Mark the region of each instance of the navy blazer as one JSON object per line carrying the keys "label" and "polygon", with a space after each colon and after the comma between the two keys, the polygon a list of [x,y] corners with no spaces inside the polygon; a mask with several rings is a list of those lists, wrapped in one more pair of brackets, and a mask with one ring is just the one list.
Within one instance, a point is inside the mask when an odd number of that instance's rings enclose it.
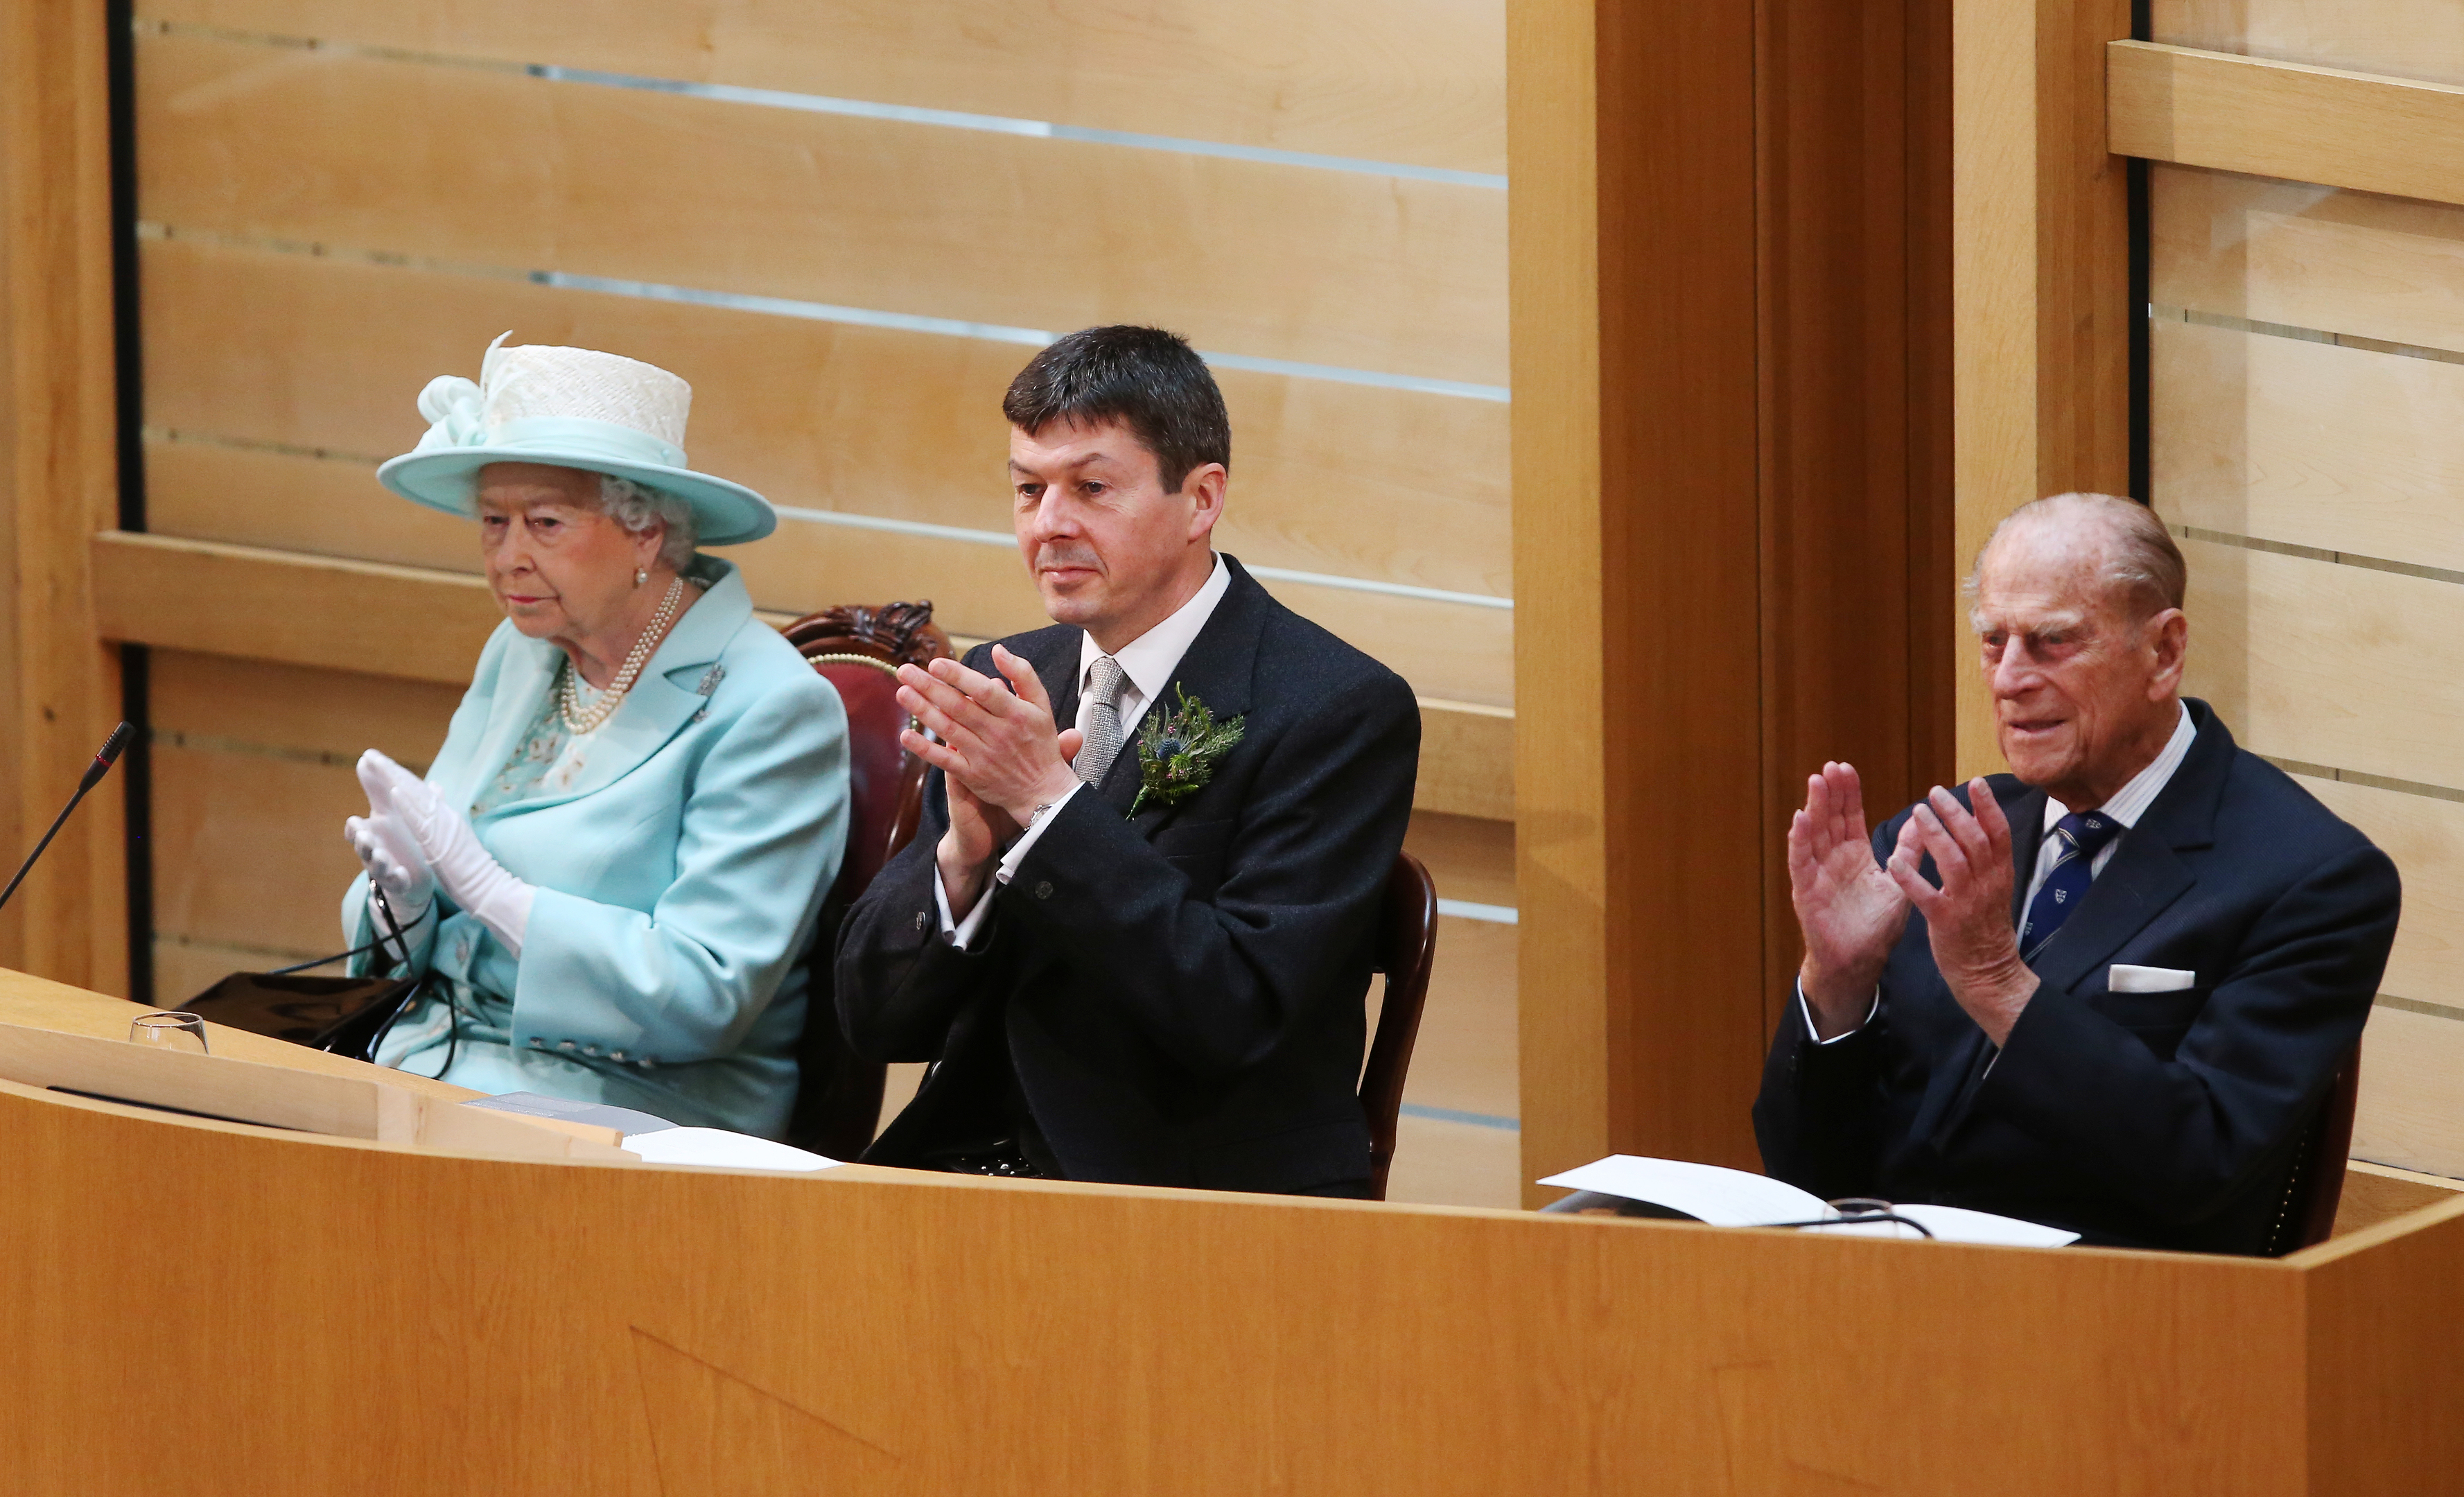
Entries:
{"label": "navy blazer", "polygon": [[[854,1049],[872,1060],[936,1062],[918,1093],[864,1156],[868,1162],[920,1166],[974,1138],[998,1138],[1021,1105],[1069,1179],[1280,1192],[1366,1178],[1370,1137],[1357,1096],[1375,934],[1383,887],[1408,824],[1420,735],[1417,701],[1402,678],[1277,603],[1230,557],[1231,584],[1177,668],[1175,684],[1221,717],[1244,716],[1244,736],[1196,795],[1127,817],[1140,782],[1134,743],[1126,745],[1102,783],[1070,798],[1004,886],[973,952],[940,938],[934,850],[948,823],[941,775],[930,776],[923,826],[848,912],[835,964],[840,1020]],[[1077,712],[1081,629],[1056,626],[1004,641],[1035,668],[1063,724]],[[1147,712],[1173,712],[1177,693],[1168,686]],[[967,659],[989,673],[986,646]]]}
{"label": "navy blazer", "polygon": [[[2299,1146],[2343,1058],[2359,1040],[2397,930],[2401,884],[2391,860],[2273,765],[2241,748],[2205,702],[2189,701],[2197,736],[2182,764],[2033,965],[2041,982],[1997,1057],[1935,969],[1924,916],[1914,912],[1883,972],[1879,1014],[1862,1030],[1831,1046],[1815,1045],[1792,992],[1753,1112],[1767,1172],[1830,1200],[1852,1196],[1967,1206],[2069,1228],[2094,1244],[2247,1253],[2266,1252]],[[2006,775],[1989,781],[2013,829],[2014,923],[2041,844],[2046,795]],[[2108,991],[2113,963],[2189,970],[2194,986],[2163,994]],[[1874,833],[1875,857],[1887,859],[1909,811]]]}

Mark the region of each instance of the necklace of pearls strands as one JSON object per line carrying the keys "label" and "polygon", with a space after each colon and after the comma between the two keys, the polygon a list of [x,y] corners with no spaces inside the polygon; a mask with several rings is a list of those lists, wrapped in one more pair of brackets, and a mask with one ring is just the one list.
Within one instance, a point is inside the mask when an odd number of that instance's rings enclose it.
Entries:
{"label": "necklace of pearls strands", "polygon": [[655,613],[627,656],[608,688],[586,710],[580,704],[577,687],[579,673],[568,658],[561,685],[561,714],[568,730],[577,737],[592,734],[614,715],[677,615],[686,585],[681,576],[672,580]]}

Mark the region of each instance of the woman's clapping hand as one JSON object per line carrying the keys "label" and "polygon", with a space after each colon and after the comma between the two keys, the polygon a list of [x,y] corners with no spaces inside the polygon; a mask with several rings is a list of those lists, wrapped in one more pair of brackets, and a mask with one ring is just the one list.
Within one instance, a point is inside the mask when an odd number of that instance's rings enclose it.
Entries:
{"label": "woman's clapping hand", "polygon": [[437,882],[454,902],[488,927],[515,957],[519,957],[536,889],[505,870],[480,841],[467,816],[441,797],[435,789],[378,751],[368,750],[359,763],[363,784],[370,789],[372,805],[407,833]]}

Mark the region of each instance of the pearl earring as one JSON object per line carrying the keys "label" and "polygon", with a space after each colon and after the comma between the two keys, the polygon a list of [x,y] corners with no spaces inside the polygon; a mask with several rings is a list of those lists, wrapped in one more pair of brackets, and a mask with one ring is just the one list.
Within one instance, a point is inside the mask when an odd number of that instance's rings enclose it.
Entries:
{"label": "pearl earring", "polygon": [[648,574],[646,569],[637,568],[635,575],[635,584],[637,588],[645,584],[648,579]]}

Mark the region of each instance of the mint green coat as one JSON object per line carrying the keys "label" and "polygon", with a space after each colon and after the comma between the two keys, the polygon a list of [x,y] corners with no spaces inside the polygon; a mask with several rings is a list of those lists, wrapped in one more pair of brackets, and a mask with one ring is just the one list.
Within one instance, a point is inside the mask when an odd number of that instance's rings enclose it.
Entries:
{"label": "mint green coat", "polygon": [[[697,557],[693,575],[717,580],[677,623],[599,737],[573,787],[517,801],[473,820],[479,839],[508,870],[538,888],[518,959],[443,894],[413,940],[413,965],[442,980],[460,1008],[459,1039],[448,1046],[446,1005],[432,998],[405,1012],[378,1052],[383,1063],[432,1075],[453,1056],[443,1079],[492,1093],[526,1090],[640,1109],[676,1122],[776,1137],[784,1128],[798,1085],[794,1052],[807,1011],[807,953],[820,903],[840,864],[848,815],[846,717],[836,693],[774,629],[755,619],[743,580],[732,563]],[[504,624],[492,636],[427,781],[466,810],[520,743],[551,688],[562,652]],[[344,894],[341,918],[351,946],[371,941],[364,874]]]}

